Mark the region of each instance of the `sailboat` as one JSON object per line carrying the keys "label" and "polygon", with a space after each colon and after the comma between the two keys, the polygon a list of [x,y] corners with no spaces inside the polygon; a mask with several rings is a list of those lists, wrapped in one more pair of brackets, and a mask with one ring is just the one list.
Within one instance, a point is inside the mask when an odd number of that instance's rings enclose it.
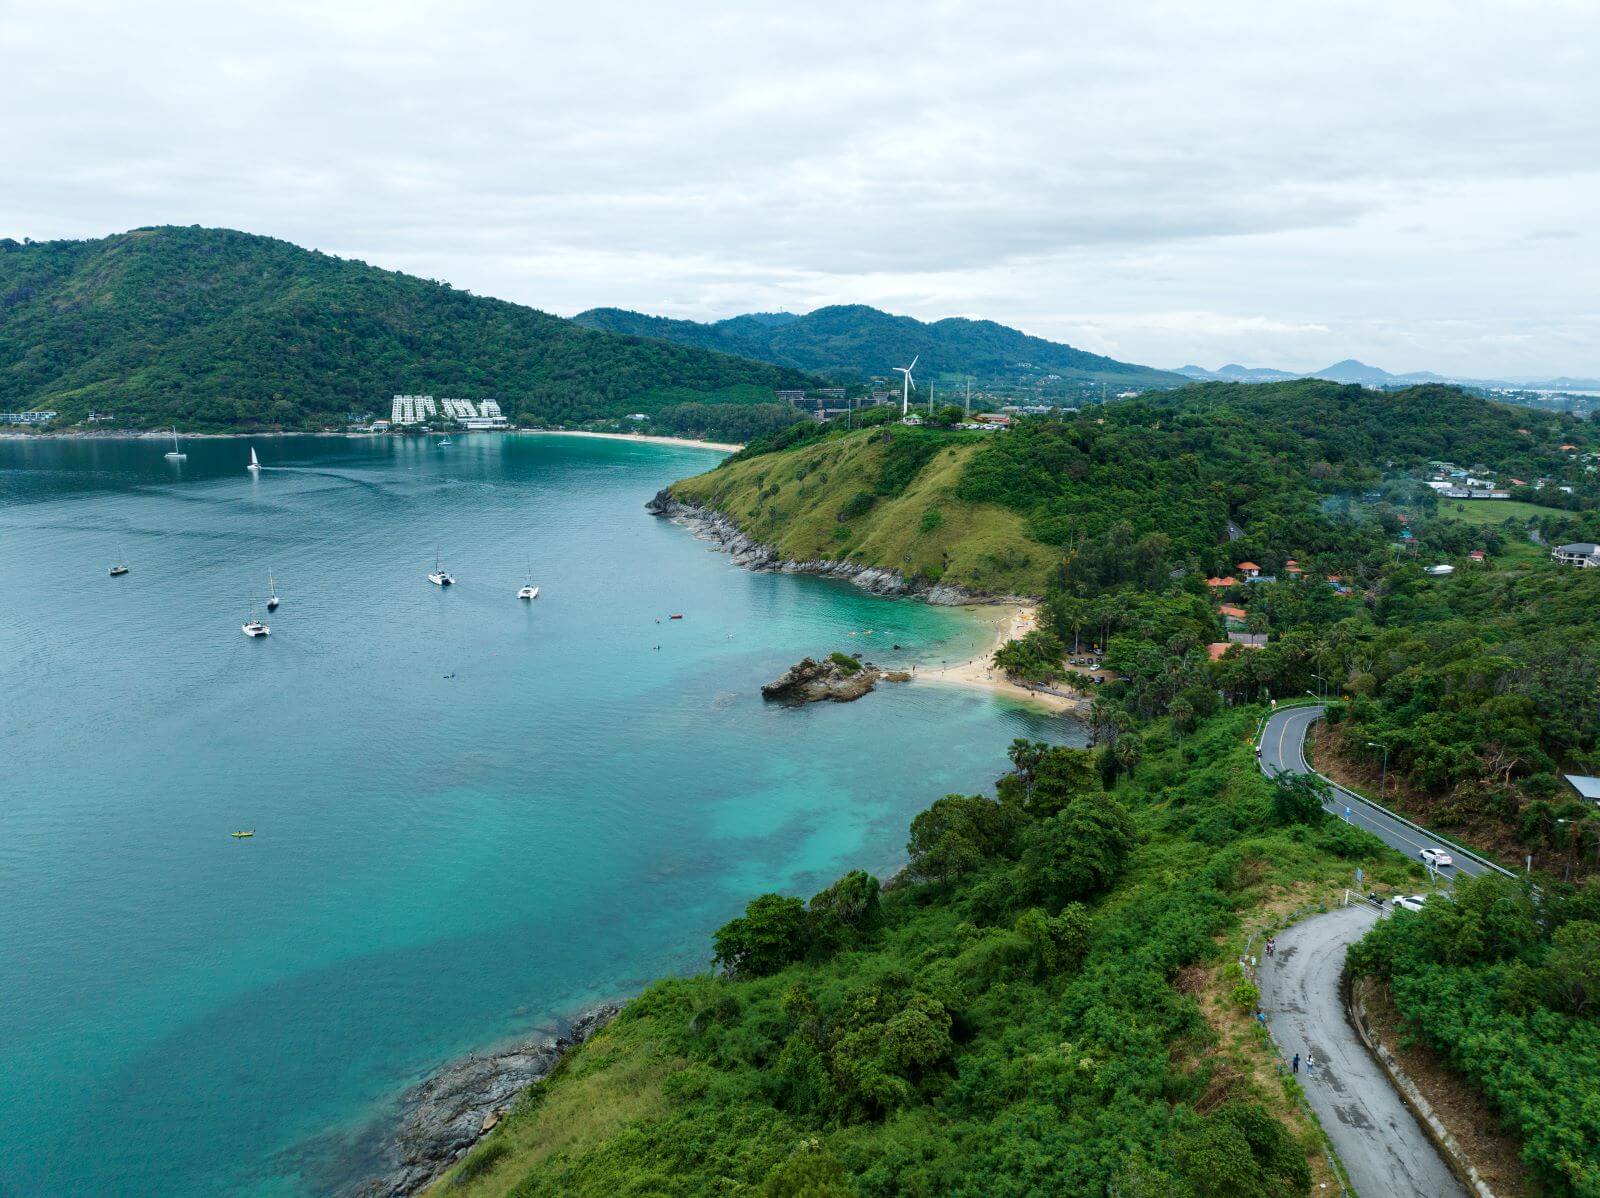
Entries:
{"label": "sailboat", "polygon": [[247,468],[251,473],[258,473],[261,469],[255,450],[252,445],[250,449],[250,462]]}
{"label": "sailboat", "polygon": [[167,452],[164,456],[167,460],[176,461],[186,460],[187,455],[180,450],[177,433],[174,426],[172,433],[174,445],[172,451]]}
{"label": "sailboat", "polygon": [[518,598],[524,600],[533,600],[538,598],[539,594],[539,590],[538,586],[534,585],[531,580],[531,564],[529,564],[527,574],[528,580],[524,586],[518,591]]}
{"label": "sailboat", "polygon": [[248,638],[262,638],[270,635],[270,628],[262,621],[252,618],[242,625],[242,631]]}
{"label": "sailboat", "polygon": [[120,545],[119,548],[118,556],[114,564],[109,568],[109,576],[115,577],[127,574],[130,569],[125,556]]}
{"label": "sailboat", "polygon": [[453,443],[447,434],[445,437],[438,442],[438,446],[441,448],[450,446]]}
{"label": "sailboat", "polygon": [[428,574],[428,579],[431,583],[443,587],[452,585],[456,582],[452,575],[442,569],[439,563],[439,558],[436,551],[435,570]]}
{"label": "sailboat", "polygon": [[275,592],[275,581],[269,570],[269,594],[266,601],[266,608],[270,612],[276,609],[279,605],[280,601]]}

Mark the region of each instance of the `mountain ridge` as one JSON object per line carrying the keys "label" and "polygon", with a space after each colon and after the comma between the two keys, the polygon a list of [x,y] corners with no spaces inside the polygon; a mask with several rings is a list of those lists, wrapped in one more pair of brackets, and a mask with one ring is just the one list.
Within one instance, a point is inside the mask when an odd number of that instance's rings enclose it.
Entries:
{"label": "mountain ridge", "polygon": [[391,394],[411,392],[498,399],[509,416],[563,422],[618,418],[632,412],[673,413],[655,424],[660,431],[713,432],[743,440],[795,419],[792,408],[775,403],[773,388],[804,386],[814,380],[803,372],[684,346],[593,330],[539,310],[236,230],[161,225],[87,241],[0,242],[0,409],[58,409],[67,423],[110,410],[118,425],[136,427],[175,423],[197,428],[324,426],[351,413],[387,413]]}
{"label": "mountain ridge", "polygon": [[1427,370],[1393,373],[1352,358],[1347,358],[1315,371],[1294,372],[1262,367],[1248,367],[1233,363],[1211,370],[1190,363],[1173,372],[1194,380],[1262,383],[1311,378],[1373,386],[1399,386],[1429,383],[1455,384],[1491,388],[1537,390],[1600,390],[1600,379],[1564,376],[1542,379],[1498,379],[1445,375]]}
{"label": "mountain ridge", "polygon": [[801,315],[789,313],[745,314],[710,323],[659,317],[617,308],[593,308],[572,318],[586,327],[676,342],[738,355],[848,381],[891,376],[894,369],[919,358],[918,376],[930,379],[942,375],[973,376],[981,382],[1014,385],[1025,382],[1048,387],[1052,382],[1161,388],[1183,384],[1181,375],[1107,357],[1030,335],[994,321],[953,317],[927,322],[860,304],[826,306]]}

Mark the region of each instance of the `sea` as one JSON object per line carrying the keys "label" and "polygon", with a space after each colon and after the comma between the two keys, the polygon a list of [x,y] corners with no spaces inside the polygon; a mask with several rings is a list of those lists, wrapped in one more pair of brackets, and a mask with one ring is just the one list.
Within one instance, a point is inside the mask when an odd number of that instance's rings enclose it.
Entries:
{"label": "sea", "polygon": [[[1078,725],[980,692],[933,684],[887,685],[856,703],[789,708],[763,702],[757,689],[803,655],[845,650],[887,664],[959,662],[983,650],[992,627],[965,611],[873,597],[833,580],[745,571],[643,505],[665,483],[715,467],[721,454],[701,448],[524,434],[470,434],[445,445],[426,437],[189,438],[177,463],[158,439],[0,440],[0,1196],[325,1195],[360,1179],[400,1093],[449,1059],[526,1033],[667,974],[709,969],[710,933],[765,890],[809,896],[852,867],[890,873],[903,861],[908,820],[940,795],[991,788],[1016,736],[1083,744]],[[436,562],[458,579],[449,589],[428,583]],[[265,618],[270,637],[246,639],[242,623]],[[282,605],[268,614],[269,575]]]}

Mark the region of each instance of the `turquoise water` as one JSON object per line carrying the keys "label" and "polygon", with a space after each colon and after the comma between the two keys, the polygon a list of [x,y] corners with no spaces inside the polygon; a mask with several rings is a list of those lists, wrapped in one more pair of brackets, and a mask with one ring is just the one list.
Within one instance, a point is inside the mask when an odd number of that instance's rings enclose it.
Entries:
{"label": "turquoise water", "polygon": [[[861,647],[878,660],[967,658],[986,632],[963,613],[883,600],[822,580],[747,573],[641,506],[661,484],[715,464],[711,451],[567,438],[478,435],[443,449],[420,439],[260,438],[261,477],[247,476],[245,442],[190,440],[184,464],[165,463],[159,441],[0,442],[0,1194],[323,1194],[363,1172],[363,1132],[405,1086],[442,1061],[674,971],[705,967],[709,931],[769,887],[810,894],[849,867],[891,868],[901,857],[908,818],[938,794],[990,785],[1012,736],[1075,739],[1074,726],[953,687],[889,686],[856,704],[784,709],[761,703],[756,687],[806,652]],[[260,611],[270,567],[283,600],[268,640],[246,640],[239,624]],[[437,546],[460,583],[447,591],[427,584]],[[543,596],[531,605],[514,599],[529,560]],[[121,551],[133,572],[106,576]]]}

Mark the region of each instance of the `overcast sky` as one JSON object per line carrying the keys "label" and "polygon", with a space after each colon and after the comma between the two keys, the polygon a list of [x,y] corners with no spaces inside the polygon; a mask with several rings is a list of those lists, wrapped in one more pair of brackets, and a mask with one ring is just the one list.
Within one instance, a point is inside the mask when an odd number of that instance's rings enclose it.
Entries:
{"label": "overcast sky", "polygon": [[1168,3],[732,3],[588,2],[165,3],[160,0],[0,0],[0,236],[95,237],[141,225],[197,223],[259,232],[564,314],[606,304],[695,319],[857,301],[923,317],[982,316],[1113,356],[1161,366],[1234,362],[1308,370],[1351,355],[1388,369],[1485,375],[1600,374],[1600,2]]}

